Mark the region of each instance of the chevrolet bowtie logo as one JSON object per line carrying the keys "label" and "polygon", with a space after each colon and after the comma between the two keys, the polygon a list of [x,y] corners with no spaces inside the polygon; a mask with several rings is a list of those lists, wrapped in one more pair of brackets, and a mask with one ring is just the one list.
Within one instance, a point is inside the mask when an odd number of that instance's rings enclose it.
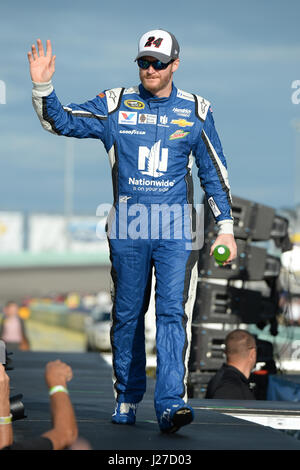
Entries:
{"label": "chevrolet bowtie logo", "polygon": [[180,127],[191,127],[195,124],[192,122],[190,122],[184,119],[173,119],[171,122],[171,124],[175,124],[179,126]]}

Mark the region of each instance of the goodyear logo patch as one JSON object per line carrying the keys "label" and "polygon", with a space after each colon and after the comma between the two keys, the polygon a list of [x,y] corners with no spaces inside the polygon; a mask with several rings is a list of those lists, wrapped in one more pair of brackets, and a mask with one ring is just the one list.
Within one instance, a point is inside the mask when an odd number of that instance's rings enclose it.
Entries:
{"label": "goodyear logo patch", "polygon": [[145,104],[142,102],[137,100],[129,99],[124,101],[124,105],[129,108],[132,109],[138,110],[139,109],[143,109],[145,108]]}
{"label": "goodyear logo patch", "polygon": [[176,130],[173,134],[170,135],[169,140],[173,140],[183,138],[187,136],[190,132],[188,132],[180,130]]}

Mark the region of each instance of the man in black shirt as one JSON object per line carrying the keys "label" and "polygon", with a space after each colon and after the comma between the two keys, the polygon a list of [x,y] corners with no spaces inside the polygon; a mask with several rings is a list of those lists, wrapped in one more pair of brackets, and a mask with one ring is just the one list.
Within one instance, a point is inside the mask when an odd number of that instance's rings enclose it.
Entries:
{"label": "man in black shirt", "polygon": [[252,370],[256,363],[256,343],[255,339],[251,334],[244,330],[237,329],[229,333],[225,340],[225,345],[226,361],[211,380],[208,385],[205,398],[212,399],[248,400],[255,400],[254,394],[249,387],[249,378]]}

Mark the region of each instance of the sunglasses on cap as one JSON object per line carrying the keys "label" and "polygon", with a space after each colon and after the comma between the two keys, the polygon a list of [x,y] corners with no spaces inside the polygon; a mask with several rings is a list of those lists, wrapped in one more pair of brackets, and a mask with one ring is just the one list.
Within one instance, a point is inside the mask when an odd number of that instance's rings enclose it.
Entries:
{"label": "sunglasses on cap", "polygon": [[156,70],[163,70],[167,68],[174,60],[173,59],[168,62],[169,63],[164,63],[159,60],[151,61],[145,59],[139,58],[137,61],[139,68],[146,70],[147,69],[151,66],[150,65]]}

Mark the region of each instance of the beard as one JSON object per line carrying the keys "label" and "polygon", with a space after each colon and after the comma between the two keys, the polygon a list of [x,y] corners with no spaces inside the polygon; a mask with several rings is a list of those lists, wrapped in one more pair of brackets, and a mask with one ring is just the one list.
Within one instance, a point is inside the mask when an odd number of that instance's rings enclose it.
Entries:
{"label": "beard", "polygon": [[162,71],[166,73],[158,75],[151,74],[147,75],[147,74],[148,73],[144,74],[140,71],[140,78],[143,85],[145,89],[154,95],[155,95],[169,86],[170,82],[172,82],[172,76],[173,74],[171,70],[167,70],[169,71]]}

